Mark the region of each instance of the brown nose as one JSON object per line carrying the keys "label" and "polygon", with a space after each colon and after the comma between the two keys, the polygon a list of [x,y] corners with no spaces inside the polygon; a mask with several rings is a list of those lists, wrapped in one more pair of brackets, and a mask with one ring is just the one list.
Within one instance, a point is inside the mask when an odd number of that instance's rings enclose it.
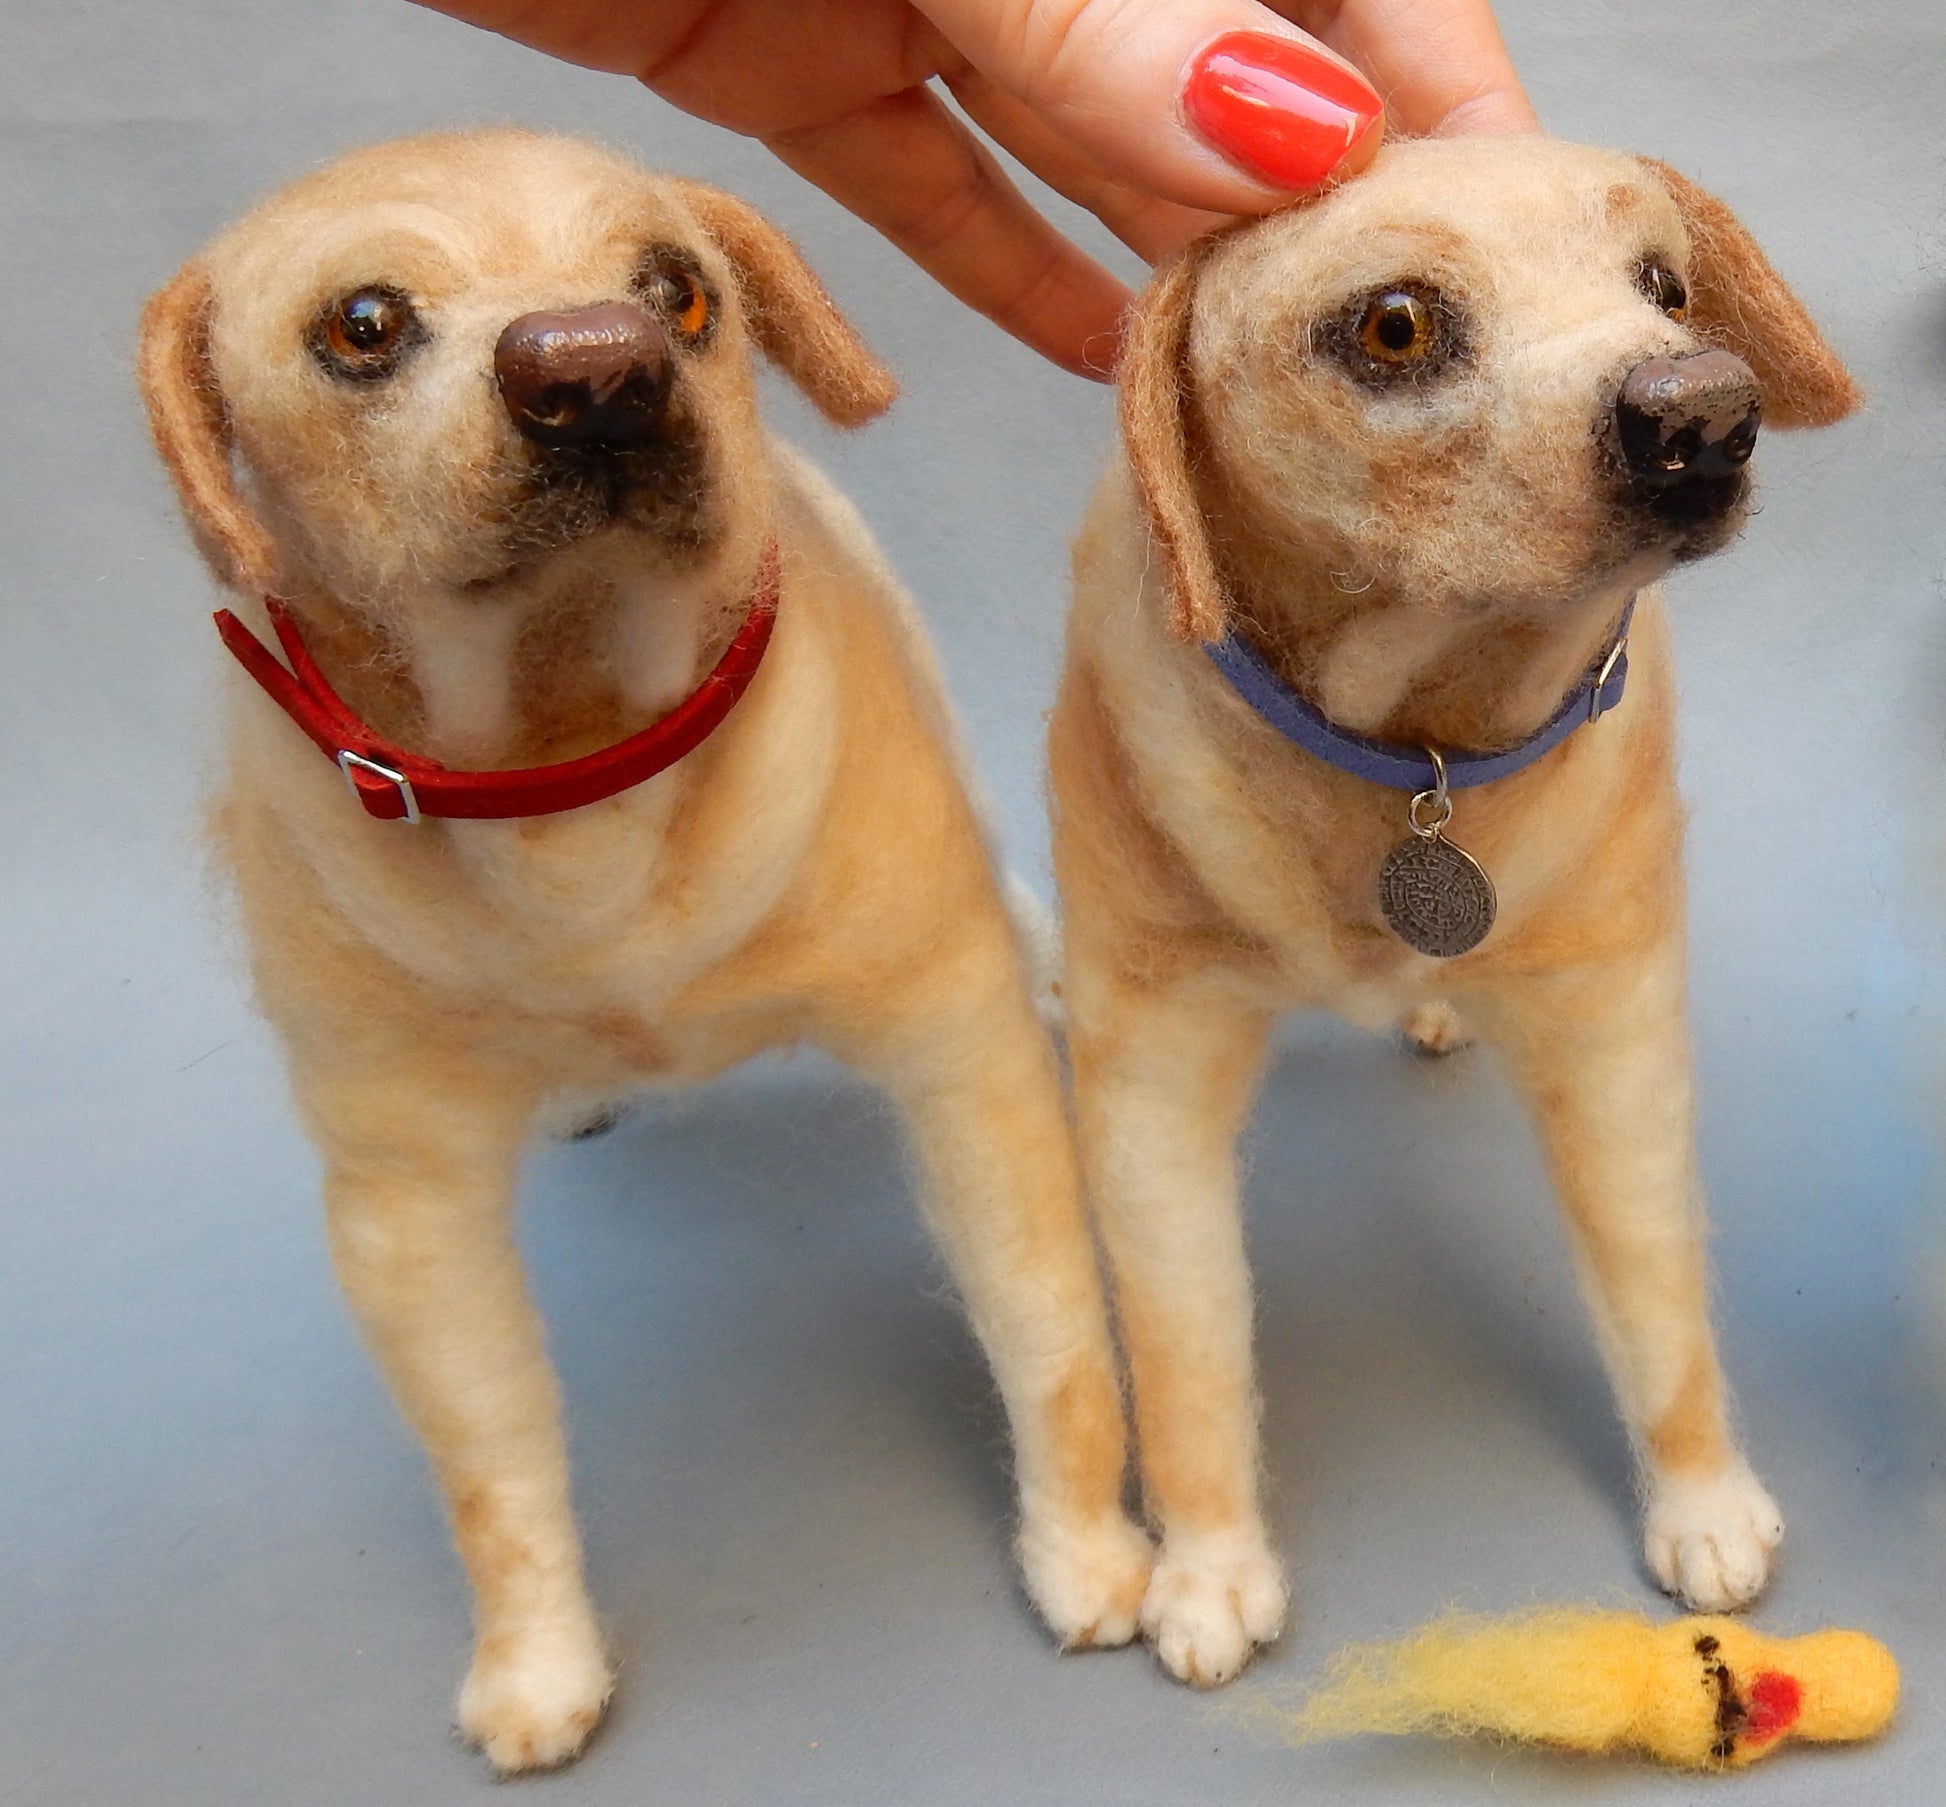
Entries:
{"label": "brown nose", "polygon": [[522,435],[545,447],[619,451],[641,446],[657,435],[670,384],[671,352],[663,330],[646,310],[628,303],[605,303],[572,311],[528,313],[512,321],[501,334],[493,354],[497,384],[511,419]]}
{"label": "brown nose", "polygon": [[1622,455],[1631,476],[1651,490],[1665,491],[1687,483],[1731,477],[1749,460],[1756,440],[1761,414],[1758,385],[1750,368],[1731,352],[1715,349],[1699,353],[1650,359],[1628,372],[1614,408]]}

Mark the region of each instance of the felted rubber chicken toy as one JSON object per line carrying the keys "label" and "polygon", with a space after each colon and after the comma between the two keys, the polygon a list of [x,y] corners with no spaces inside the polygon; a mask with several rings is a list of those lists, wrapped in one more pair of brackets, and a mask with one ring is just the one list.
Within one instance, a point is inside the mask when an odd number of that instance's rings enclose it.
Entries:
{"label": "felted rubber chicken toy", "polygon": [[1507,1618],[1448,1617],[1396,1643],[1353,1647],[1339,1654],[1323,1687],[1300,1709],[1295,1728],[1300,1741],[1363,1734],[1490,1734],[1587,1753],[1641,1752],[1670,1765],[1699,1770],[1739,1768],[1760,1760],[1793,1738],[1824,1742],[1867,1740],[1885,1729],[1897,1705],[1900,1673],[1890,1652],[1862,1632],[1827,1630],[1796,1638],[1769,1638],[1734,1620],[1711,1617],[1656,1624],[1633,1614],[1554,1607]]}

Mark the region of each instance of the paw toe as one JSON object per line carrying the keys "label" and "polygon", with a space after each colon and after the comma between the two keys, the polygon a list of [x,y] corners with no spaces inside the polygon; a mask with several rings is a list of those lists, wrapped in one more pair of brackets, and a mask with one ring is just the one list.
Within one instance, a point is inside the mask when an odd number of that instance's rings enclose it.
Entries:
{"label": "paw toe", "polygon": [[539,1634],[516,1640],[494,1635],[482,1640],[459,1699],[461,1730],[502,1774],[552,1768],[575,1758],[600,1719],[613,1688],[613,1678],[592,1631],[577,1630],[571,1633]]}
{"label": "paw toe", "polygon": [[1250,1539],[1165,1549],[1142,1606],[1142,1627],[1163,1665],[1180,1679],[1200,1689],[1222,1685],[1243,1671],[1256,1647],[1272,1640],[1282,1631],[1289,1596],[1280,1564],[1260,1539]]}
{"label": "paw toe", "polygon": [[1065,1650],[1121,1646],[1136,1636],[1141,1606],[1153,1566],[1154,1552],[1148,1538],[1134,1525],[1118,1516],[1083,1531],[1036,1528],[1022,1532],[1018,1552],[1030,1597]]}
{"label": "paw toe", "polygon": [[1706,1480],[1664,1481],[1652,1497],[1645,1526],[1645,1558],[1659,1585],[1694,1609],[1709,1612],[1733,1611],[1751,1603],[1769,1582],[1773,1554],[1783,1534],[1783,1519],[1770,1495],[1747,1469],[1741,1468]]}

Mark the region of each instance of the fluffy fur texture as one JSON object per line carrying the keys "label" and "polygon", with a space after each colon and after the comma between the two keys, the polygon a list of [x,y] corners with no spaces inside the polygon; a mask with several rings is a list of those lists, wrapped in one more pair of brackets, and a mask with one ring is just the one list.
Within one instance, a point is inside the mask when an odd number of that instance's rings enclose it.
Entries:
{"label": "fluffy fur texture", "polygon": [[[751,347],[772,356],[836,422],[861,422],[887,405],[893,387],[781,236],[741,203],[567,140],[495,131],[420,139],[356,153],[276,196],[188,265],[148,310],[141,367],[157,440],[212,569],[260,626],[263,587],[289,598],[324,669],[380,732],[451,763],[516,766],[573,756],[626,734],[694,687],[743,616],[766,537],[781,547],[783,598],[768,658],[725,726],[673,770],[606,803],[533,821],[407,825],[368,819],[331,767],[251,684],[233,679],[230,772],[215,818],[242,902],[260,999],[285,1044],[297,1105],[320,1152],[334,1261],[367,1339],[434,1462],[475,1597],[477,1642],[459,1717],[500,1769],[547,1766],[580,1748],[612,1687],[572,1520],[559,1403],[510,1232],[517,1160],[537,1123],[582,1121],[627,1089],[700,1080],[770,1045],[812,1041],[880,1081],[905,1110],[934,1222],[996,1375],[1014,1433],[1026,1586],[1064,1644],[1130,1638],[1150,1552],[1120,1506],[1124,1435],[1104,1309],[1051,1052],[916,618],[852,511],[805,462],[766,438],[756,412]],[[510,319],[648,294],[637,272],[672,246],[690,258],[713,299],[713,332],[676,350],[662,438],[628,464],[553,459],[517,434],[494,389],[494,342]],[[420,334],[384,379],[345,381],[316,355],[317,320],[340,296],[378,284],[410,299]]]}
{"label": "fluffy fur texture", "polygon": [[1900,1683],[1897,1662],[1881,1644],[1857,1631],[1829,1630],[1795,1638],[1769,1638],[1733,1620],[1697,1617],[1659,1626],[1634,1615],[1563,1606],[1498,1619],[1448,1616],[1395,1643],[1355,1647],[1339,1653],[1325,1682],[1297,1712],[1291,1726],[1300,1741],[1372,1734],[1492,1735],[1589,1754],[1641,1753],[1673,1766],[1707,1771],[1746,1767],[1794,1740],[1852,1743],[1882,1734],[1896,1712]]}
{"label": "fluffy fur texture", "polygon": [[[1739,1606],[1762,1589],[1782,1520],[1732,1439],[1707,1315],[1703,1217],[1692,1154],[1680,853],[1667,631],[1652,580],[1731,538],[1744,510],[1740,483],[1714,509],[1672,510],[1630,491],[1612,441],[1620,380],[1640,362],[1733,339],[1763,372],[1783,424],[1836,420],[1856,398],[1843,369],[1726,209],[1628,156],[1532,138],[1400,143],[1327,199],[1209,238],[1160,271],[1136,309],[1121,375],[1125,455],[1101,485],[1076,550],[1069,660],[1050,740],[1058,870],[1066,914],[1069,1008],[1084,1166],[1110,1262],[1133,1380],[1144,1492],[1164,1538],[1143,1621],[1169,1669],[1198,1684],[1226,1680],[1282,1623],[1285,1587],[1261,1519],[1250,1306],[1233,1154],[1272,1019],[1289,1008],[1327,1007],[1374,1028],[1396,1021],[1435,1052],[1463,1040],[1462,1017],[1503,1052],[1538,1121],[1620,1407],[1642,1461],[1648,1563],[1664,1587],[1709,1610]],[[1406,743],[1490,749],[1539,727],[1605,644],[1630,593],[1639,593],[1626,703],[1519,775],[1459,796],[1451,831],[1498,885],[1499,923],[1476,951],[1446,964],[1416,956],[1385,928],[1374,893],[1379,863],[1405,832],[1405,797],[1344,775],[1290,746],[1240,700],[1195,644],[1238,624],[1288,680],[1345,726]],[[1360,362],[1349,344],[1368,298],[1406,284],[1433,297],[1442,351],[1397,381]],[[1689,318],[1669,318],[1643,275],[1660,263],[1689,284]]]}

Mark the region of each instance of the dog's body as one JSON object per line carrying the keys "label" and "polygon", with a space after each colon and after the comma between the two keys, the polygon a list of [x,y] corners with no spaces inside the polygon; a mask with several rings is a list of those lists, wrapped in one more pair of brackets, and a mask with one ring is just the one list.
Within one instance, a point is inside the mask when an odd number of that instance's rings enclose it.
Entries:
{"label": "dog's body", "polygon": [[[1068,669],[1052,728],[1052,776],[1083,1164],[1114,1275],[1147,1498],[1165,1539],[1143,1618],[1169,1668],[1199,1683],[1226,1680],[1281,1625],[1286,1589],[1260,1514],[1249,1295],[1232,1155],[1271,1021],[1290,1008],[1327,1008],[1374,1027],[1402,1019],[1424,1047],[1452,1046],[1463,1016],[1504,1051],[1537,1116],[1622,1411],[1644,1467],[1648,1561],[1663,1584],[1710,1609],[1745,1603],[1762,1586],[1782,1521],[1732,1439],[1710,1332],[1684,1018],[1683,901],[1668,642],[1653,579],[1730,536],[1745,506],[1741,473],[1713,466],[1661,491],[1618,463],[1611,412],[1643,363],[1729,342],[1750,361],[1778,424],[1822,424],[1853,405],[1849,380],[1733,219],[1677,177],[1617,155],[1535,140],[1399,145],[1326,202],[1215,238],[1159,273],[1132,323],[1121,377],[1126,456],[1104,482],[1078,544]],[[1200,646],[1235,625],[1284,680],[1341,727],[1411,748],[1507,748],[1536,732],[1612,643],[1633,594],[1632,677],[1622,706],[1514,776],[1454,794],[1451,832],[1498,887],[1498,923],[1476,950],[1443,962],[1412,951],[1380,916],[1375,878],[1407,831],[1407,797],[1300,751],[1253,710]],[[1726,392],[1717,351],[1708,408],[1754,408]]]}
{"label": "dog's body", "polygon": [[[863,420],[891,399],[886,380],[780,237],[729,196],[645,174],[583,145],[508,132],[429,138],[363,152],[286,191],[212,247],[151,304],[143,374],[158,438],[205,553],[248,611],[266,588],[289,599],[315,656],[354,711],[397,743],[459,765],[504,769],[567,760],[624,737],[695,689],[749,611],[767,541],[777,547],[781,595],[768,652],[743,698],[702,746],[653,780],[596,805],[512,822],[375,822],[270,701],[239,677],[220,837],[237,880],[261,1001],[285,1041],[299,1110],[321,1152],[334,1260],[369,1341],[435,1462],[476,1597],[477,1646],[461,1721],[503,1769],[549,1764],[579,1748],[611,1687],[571,1521],[556,1392],[510,1236],[515,1163],[536,1122],[569,1120],[628,1088],[699,1080],[768,1046],[813,1041],[883,1082],[907,1114],[937,1225],[996,1373],[1016,1436],[1023,1564],[1037,1605],[1066,1642],[1130,1637],[1149,1561],[1119,1502],[1123,1436],[1105,1322],[1053,1063],[916,619],[846,503],[757,424],[748,341],[755,338],[838,421]],[[605,356],[618,334],[641,344],[563,413],[544,358]]]}

